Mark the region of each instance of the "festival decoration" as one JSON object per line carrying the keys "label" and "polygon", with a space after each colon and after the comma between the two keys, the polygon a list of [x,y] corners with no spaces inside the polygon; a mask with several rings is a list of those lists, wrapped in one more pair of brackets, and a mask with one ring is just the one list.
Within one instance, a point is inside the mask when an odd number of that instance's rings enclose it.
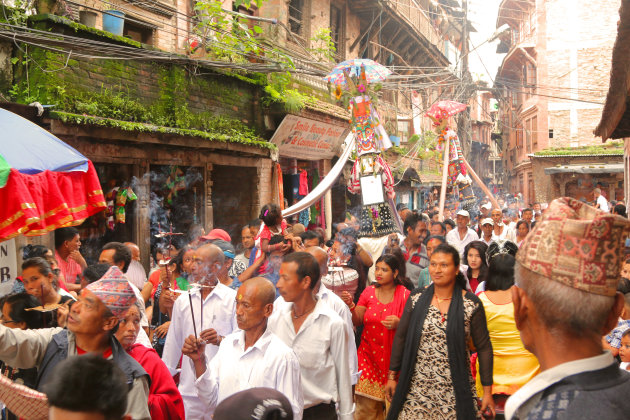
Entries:
{"label": "festival decoration", "polygon": [[[426,115],[433,120],[436,134],[438,134],[438,141],[437,148],[442,154],[441,162],[448,162],[447,167],[443,169],[447,171],[447,180],[446,187],[451,188],[454,193],[456,192],[456,200],[460,202],[460,208],[471,210],[476,201],[472,187],[472,180],[468,174],[459,138],[456,132],[448,127],[448,118],[466,109],[467,105],[453,101],[439,101],[431,106]],[[448,153],[448,158],[443,157],[445,152]]]}
{"label": "festival decoration", "polygon": [[0,242],[22,234],[29,236],[42,235],[61,227],[79,225],[88,217],[105,209],[106,205],[98,176],[91,162],[83,155],[47,131],[14,113],[0,109],[0,130],[3,134],[0,141],[0,200],[3,204],[0,210]]}
{"label": "festival decoration", "polygon": [[[389,166],[382,157],[381,152],[391,147],[392,144],[374,104],[376,98],[375,93],[379,89],[370,85],[382,81],[392,73],[389,69],[371,60],[361,60],[357,59],[346,61],[338,65],[325,79],[335,84],[334,94],[338,101],[345,97],[351,117],[350,123],[356,146],[356,159],[352,169],[348,190],[355,194],[361,193],[363,201],[360,236],[378,237],[391,233],[397,230],[390,206],[382,195],[383,188],[388,200],[392,200],[395,196],[393,175]],[[366,182],[366,177],[371,177],[373,182]]]}
{"label": "festival decoration", "polygon": [[349,81],[344,74],[357,78],[363,73],[365,83],[375,83],[383,81],[393,73],[390,70],[384,66],[370,59],[350,59],[342,62],[335,66],[332,71],[328,75],[324,77],[325,80],[338,86],[344,85]]}

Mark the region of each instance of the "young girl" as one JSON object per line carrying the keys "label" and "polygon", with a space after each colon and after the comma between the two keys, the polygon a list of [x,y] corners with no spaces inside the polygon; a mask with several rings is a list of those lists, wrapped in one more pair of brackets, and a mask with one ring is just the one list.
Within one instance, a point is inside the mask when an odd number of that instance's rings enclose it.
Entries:
{"label": "young girl", "polygon": [[465,246],[463,263],[468,266],[467,275],[470,285],[471,291],[475,293],[480,283],[484,282],[486,279],[488,270],[486,260],[487,245],[481,241],[474,241]]}
{"label": "young girl", "polygon": [[278,205],[271,203],[263,206],[260,213],[259,217],[263,222],[259,231],[255,239],[257,248],[266,254],[275,251],[281,251],[286,252],[291,248],[290,244],[282,243],[270,246],[269,241],[273,235],[281,235],[286,238],[288,237],[287,228],[287,223],[282,217],[281,209]]}
{"label": "young girl", "polygon": [[[27,259],[22,265],[22,277],[25,289],[28,294],[35,297],[41,302],[42,306],[49,304],[65,304],[66,302],[73,301],[73,298],[69,296],[62,296],[57,290],[54,285],[54,274],[48,262],[44,258],[38,257]],[[45,312],[42,318],[45,323],[44,327],[57,327],[57,312]]]}

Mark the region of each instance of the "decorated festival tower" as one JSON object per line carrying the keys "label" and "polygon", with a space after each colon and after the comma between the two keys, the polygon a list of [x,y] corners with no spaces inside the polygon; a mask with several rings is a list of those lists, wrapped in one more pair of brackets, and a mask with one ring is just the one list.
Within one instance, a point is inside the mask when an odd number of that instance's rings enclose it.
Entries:
{"label": "decorated festival tower", "polygon": [[382,157],[381,152],[390,148],[392,144],[382,124],[374,102],[376,90],[370,85],[384,80],[391,72],[383,66],[370,60],[349,60],[338,65],[328,77],[328,81],[335,84],[335,94],[338,100],[347,101],[356,147],[354,154],[355,161],[348,187],[349,192],[362,196],[362,207],[360,217],[360,237],[380,237],[400,230],[397,214],[392,207],[393,200],[395,196],[393,175],[389,166]]}

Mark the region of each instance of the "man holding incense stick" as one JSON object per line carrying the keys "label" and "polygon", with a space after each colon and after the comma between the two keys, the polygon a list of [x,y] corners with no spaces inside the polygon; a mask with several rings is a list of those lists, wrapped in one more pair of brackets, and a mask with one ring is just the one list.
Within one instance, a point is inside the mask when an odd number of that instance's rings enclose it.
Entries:
{"label": "man holding incense stick", "polygon": [[220,342],[237,328],[235,311],[236,292],[220,283],[217,276],[224,262],[224,255],[216,245],[207,244],[195,249],[190,278],[192,287],[188,293],[184,292],[177,298],[173,307],[171,323],[165,344],[162,359],[173,376],[180,371],[179,389],[184,401],[186,417],[191,419],[210,420],[212,413],[207,410],[207,406],[199,399],[195,385],[196,375],[191,362],[185,358],[181,362],[181,372],[178,368],[185,339],[192,335],[205,342],[205,358],[209,363],[218,352]]}

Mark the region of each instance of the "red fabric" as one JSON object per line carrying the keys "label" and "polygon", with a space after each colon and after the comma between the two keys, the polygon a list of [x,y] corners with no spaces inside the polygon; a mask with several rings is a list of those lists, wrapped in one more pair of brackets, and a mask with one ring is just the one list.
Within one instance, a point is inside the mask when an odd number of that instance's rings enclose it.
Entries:
{"label": "red fabric", "polygon": [[185,417],[183,401],[175,383],[166,366],[162,361],[155,350],[144,346],[140,344],[133,344],[127,352],[140,363],[145,370],[150,376],[151,382],[149,393],[149,407],[152,420],[156,420],[163,419],[167,420],[174,419],[184,419]]}
{"label": "red fabric", "polygon": [[473,278],[475,277],[469,279],[469,281],[470,287],[472,292],[474,293],[479,285],[479,283],[478,278]]}
{"label": "red fabric", "polygon": [[56,172],[46,171],[32,175],[23,174],[12,168],[5,188],[0,188],[0,200],[3,204],[0,208],[0,241],[6,240],[21,234],[28,236],[36,236],[44,234],[60,227],[77,225],[83,222],[86,218],[103,210],[106,206],[98,176],[91,162],[88,162],[88,171],[84,173],[80,171],[72,172]]}
{"label": "red fabric", "polygon": [[[261,241],[264,239],[270,240],[273,235],[271,231],[267,225],[263,223],[263,227],[258,236],[256,239],[260,239]],[[286,234],[287,224],[286,220],[283,219],[281,223],[281,235],[285,235]]]}
{"label": "red fabric", "polygon": [[7,407],[10,411],[17,415],[22,419],[29,420],[43,420],[48,419],[49,409],[46,395],[23,385],[14,382],[0,374],[0,399]]}
{"label": "red fabric", "polygon": [[[367,388],[362,392],[367,393],[367,389],[382,386],[386,384],[393,341],[396,330],[389,330],[381,323],[387,316],[394,315],[400,318],[410,292],[403,285],[397,285],[392,302],[385,304],[380,303],[376,296],[376,290],[374,286],[367,287],[362,293],[357,304],[366,308],[363,320],[364,327],[360,346],[358,350],[358,358],[359,370],[363,372],[361,376],[361,382],[366,381],[373,385]],[[365,388],[364,383],[356,389]]]}
{"label": "red fabric", "polygon": [[[106,359],[110,358],[112,355],[112,348],[110,347],[104,351],[102,355],[103,358]],[[76,350],[78,355],[83,355],[87,353],[88,352],[75,345]]]}
{"label": "red fabric", "polygon": [[151,298],[153,298],[156,291],[159,283],[160,281],[160,270],[158,269],[153,272],[149,277],[149,282],[151,282],[153,286],[151,294]]}
{"label": "red fabric", "polygon": [[306,171],[302,170],[300,173],[299,180],[299,189],[298,194],[301,196],[305,196],[307,195],[309,190],[308,183],[308,176]]}

